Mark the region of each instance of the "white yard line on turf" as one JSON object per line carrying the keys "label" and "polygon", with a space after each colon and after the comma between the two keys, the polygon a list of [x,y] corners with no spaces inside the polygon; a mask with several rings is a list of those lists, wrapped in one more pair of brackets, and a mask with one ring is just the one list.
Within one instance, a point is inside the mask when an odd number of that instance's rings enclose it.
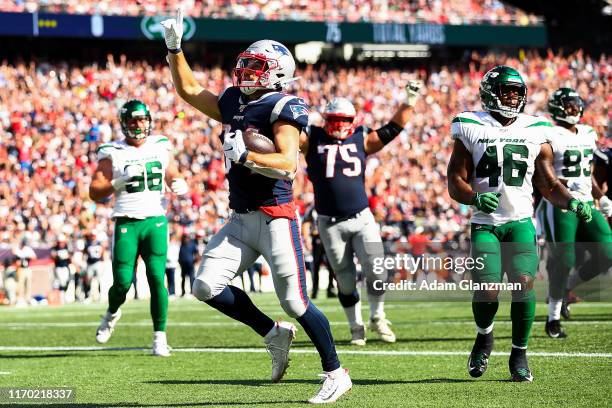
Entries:
{"label": "white yard line on turf", "polygon": [[[371,355],[394,356],[465,356],[469,354],[468,352],[453,351],[422,351],[400,350],[349,350],[339,349],[338,354]],[[131,347],[81,347],[77,346],[73,347],[40,347],[18,346],[0,346],[0,352],[5,351],[17,352],[20,351],[127,351],[149,351],[149,348]],[[263,348],[174,348],[172,352],[211,353],[267,353],[267,350]],[[562,357],[571,358],[575,357],[592,358],[612,358],[612,353],[550,352],[530,352],[529,357]],[[317,354],[318,352],[313,349],[292,349],[290,353],[299,354]],[[493,352],[492,355],[509,356],[508,352]]]}
{"label": "white yard line on turf", "polygon": [[8,375],[12,374],[10,372],[0,371],[0,375]]}
{"label": "white yard line on turf", "polygon": [[[28,322],[0,323],[0,328],[5,328],[14,330],[21,329],[48,327],[56,328],[57,327],[97,327],[100,323],[96,321],[94,322]],[[167,325],[175,327],[222,327],[243,326],[243,323],[227,321],[225,322],[171,322]],[[393,323],[393,325],[399,327],[418,325],[474,325],[473,321],[426,321],[404,322]],[[612,325],[612,320],[587,320],[585,321],[566,321],[562,324],[569,326],[582,325]],[[147,327],[151,325],[151,321],[142,321],[138,322],[120,322],[121,327]],[[346,321],[331,321],[329,325],[336,326],[348,325]],[[496,325],[510,325],[512,321],[495,321]]]}

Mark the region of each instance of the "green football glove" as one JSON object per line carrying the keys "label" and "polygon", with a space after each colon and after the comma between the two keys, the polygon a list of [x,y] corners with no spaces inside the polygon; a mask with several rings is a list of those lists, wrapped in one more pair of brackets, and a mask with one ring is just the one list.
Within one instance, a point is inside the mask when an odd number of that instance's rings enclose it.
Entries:
{"label": "green football glove", "polygon": [[580,220],[589,223],[592,219],[592,211],[590,206],[586,203],[573,198],[568,201],[568,210],[576,214]]}
{"label": "green football glove", "polygon": [[501,193],[486,192],[488,193],[476,193],[472,200],[470,204],[476,206],[479,210],[488,214],[494,212],[499,205],[499,198],[501,195]]}

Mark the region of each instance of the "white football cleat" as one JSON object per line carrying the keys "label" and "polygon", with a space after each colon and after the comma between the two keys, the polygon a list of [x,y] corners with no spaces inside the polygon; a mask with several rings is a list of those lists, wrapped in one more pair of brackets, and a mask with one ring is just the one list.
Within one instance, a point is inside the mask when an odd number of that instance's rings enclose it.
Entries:
{"label": "white football cleat", "polygon": [[382,341],[388,343],[392,343],[396,342],[396,337],[395,335],[389,326],[392,323],[384,317],[382,318],[374,318],[370,320],[369,325],[370,330],[375,331],[379,336]]}
{"label": "white football cleat", "polygon": [[352,337],[351,344],[351,345],[362,346],[366,346],[365,327],[366,326],[357,324],[350,329]]}
{"label": "white football cleat", "polygon": [[264,342],[267,350],[271,356],[272,360],[272,371],[271,380],[274,382],[279,382],[284,375],[289,364],[289,350],[294,339],[297,330],[294,324],[286,322],[276,322],[274,327],[270,331],[264,338]]}
{"label": "white football cleat", "polygon": [[153,341],[152,354],[153,356],[168,357],[172,354],[170,352],[170,348],[168,345],[166,340],[164,339],[158,339]]}
{"label": "white football cleat", "polygon": [[323,384],[315,396],[307,401],[312,404],[319,404],[332,403],[336,401],[344,394],[351,390],[352,386],[352,382],[349,375],[349,369],[341,368],[333,372],[321,374],[320,376],[324,378]]}
{"label": "white football cleat", "polygon": [[114,315],[107,311],[103,317],[101,322],[97,330],[96,335],[96,341],[102,344],[107,343],[111,336],[114,330],[115,325],[121,317],[122,314],[119,308]]}

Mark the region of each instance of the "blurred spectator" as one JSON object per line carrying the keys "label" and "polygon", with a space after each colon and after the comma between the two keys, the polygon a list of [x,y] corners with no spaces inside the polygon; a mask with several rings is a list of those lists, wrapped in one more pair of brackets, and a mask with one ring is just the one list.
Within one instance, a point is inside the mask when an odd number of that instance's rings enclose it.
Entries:
{"label": "blurred spectator", "polygon": [[391,22],[400,23],[419,23],[460,24],[477,23],[527,25],[535,24],[540,21],[536,16],[526,13],[499,0],[307,0],[206,0],[202,1],[156,0],[141,1],[121,0],[74,1],[62,0],[33,1],[28,0],[0,0],[0,11],[17,12],[45,12],[79,14],[124,15],[153,15],[174,12],[180,4],[188,16],[221,19],[242,19],[310,21],[359,22],[365,21],[379,23]]}
{"label": "blurred spectator", "polygon": [[4,294],[6,297],[6,301],[8,305],[15,305],[17,302],[17,260],[11,257],[4,259],[2,267],[2,275],[0,276],[2,279]]}
{"label": "blurred spectator", "polygon": [[13,253],[17,263],[16,275],[17,285],[17,304],[29,304],[32,297],[31,291],[32,281],[32,272],[30,265],[31,260],[36,259],[36,255],[33,249],[29,245],[28,239],[24,238],[14,250]]}
{"label": "blurred spectator", "polygon": [[[178,165],[190,184],[191,195],[186,198],[168,198],[168,220],[190,231],[196,231],[202,242],[219,229],[229,213],[223,162],[218,138],[222,126],[190,108],[176,95],[169,80],[170,74],[166,66],[109,56],[104,65],[33,62],[0,62],[0,219],[0,251],[9,251],[26,237],[33,249],[46,248],[61,235],[65,235],[69,245],[73,245],[91,230],[109,232],[110,202],[94,203],[89,200],[87,190],[95,165],[96,143],[91,141],[92,128],[97,127],[98,144],[120,134],[116,110],[127,98],[136,97],[147,103],[156,114],[154,131],[170,137],[176,152]],[[339,67],[330,65],[308,66],[295,74],[303,78],[290,91],[310,102],[313,122],[320,124],[320,113],[330,97],[340,95],[351,99],[360,114],[355,121],[376,128],[387,122],[395,106],[405,98],[403,87],[410,78],[418,77],[425,81],[424,98],[416,105],[413,118],[390,148],[367,158],[366,185],[373,213],[382,225],[386,248],[392,248],[392,241],[409,236],[419,225],[436,241],[465,242],[470,207],[453,203],[446,190],[446,168],[451,149],[450,122],[459,111],[480,109],[478,86],[482,75],[492,66],[502,63],[516,67],[524,76],[529,89],[526,113],[545,115],[548,95],[559,86],[572,86],[586,100],[586,109],[583,122],[593,126],[600,137],[600,144],[609,146],[608,132],[612,57],[593,58],[579,51],[569,55],[522,50],[518,55],[466,53],[462,59],[448,65],[429,62],[416,70],[404,71],[367,66]],[[217,67],[205,69],[195,66],[196,77],[206,88],[220,92],[231,84],[229,74]],[[312,188],[304,172],[299,171],[294,184],[295,197],[302,211],[312,203]]]}

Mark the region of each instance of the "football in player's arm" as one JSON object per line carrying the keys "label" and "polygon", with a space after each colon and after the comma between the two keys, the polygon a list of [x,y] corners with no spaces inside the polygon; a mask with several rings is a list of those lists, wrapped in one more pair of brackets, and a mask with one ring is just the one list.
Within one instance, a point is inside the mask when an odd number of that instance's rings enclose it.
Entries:
{"label": "football in player's arm", "polygon": [[151,134],[152,118],[147,106],[139,100],[129,100],[120,109],[120,123],[125,139],[120,141],[100,145],[97,150],[99,162],[89,189],[90,198],[95,201],[114,195],[115,199],[113,213],[114,225],[112,258],[113,284],[109,290],[109,306],[96,333],[96,340],[101,343],[108,342],[121,315],[120,307],[125,301],[127,292],[131,286],[138,256],[144,261],[151,294],[151,311],[153,323],[153,356],[170,356],[166,335],[168,296],[164,281],[167,252],[167,222],[162,202],[165,183],[174,194],[183,195],[188,192],[188,185],[177,169],[168,138]]}
{"label": "football in player's arm", "polygon": [[[552,205],[576,214],[579,219],[588,222],[591,218],[591,206],[572,197],[566,187],[557,179],[553,166],[553,150],[548,142],[551,124],[543,119],[521,113],[526,102],[527,88],[518,71],[506,66],[498,66],[487,72],[480,84],[480,96],[484,112],[465,112],[456,116],[451,125],[452,136],[455,141],[447,172],[449,194],[454,200],[474,207],[471,223],[472,256],[483,260],[484,268],[472,270],[472,279],[478,283],[498,284],[502,282],[502,265],[506,262],[509,266],[507,272],[509,282],[518,284],[518,289],[512,291],[511,317],[512,321],[512,349],[509,362],[512,381],[532,381],[533,377],[528,366],[526,351],[535,313],[535,295],[533,284],[538,263],[535,229],[531,220],[533,213],[532,198],[533,184]],[[472,308],[477,328],[477,336],[468,361],[468,373],[474,377],[479,377],[485,372],[493,346],[493,323],[497,311],[499,289],[474,291]]]}
{"label": "football in player's arm", "polygon": [[[333,402],[353,387],[347,369],[341,368],[328,320],[307,297],[303,253],[292,188],[292,183],[298,164],[299,134],[308,121],[308,105],[299,98],[282,92],[284,86],[294,80],[295,62],[289,50],[283,44],[270,40],[256,41],[239,55],[234,73],[234,86],[227,88],[218,95],[205,89],[198,83],[181,50],[181,39],[183,32],[183,16],[180,8],[176,17],[162,22],[172,80],[179,96],[201,112],[223,124],[222,140],[229,186],[229,206],[234,212],[222,229],[210,239],[204,251],[192,292],[197,298],[230,317],[247,325],[260,335],[272,357],[272,381],[277,382],[281,380],[288,366],[288,353],[297,329],[290,322],[275,322],[256,307],[245,292],[229,283],[237,275],[243,273],[262,254],[270,266],[276,292],[283,310],[300,323],[320,354],[325,379],[319,391],[309,402],[314,403]],[[277,149],[275,153],[258,153],[247,149],[243,135],[248,131],[252,131],[272,141]]]}

